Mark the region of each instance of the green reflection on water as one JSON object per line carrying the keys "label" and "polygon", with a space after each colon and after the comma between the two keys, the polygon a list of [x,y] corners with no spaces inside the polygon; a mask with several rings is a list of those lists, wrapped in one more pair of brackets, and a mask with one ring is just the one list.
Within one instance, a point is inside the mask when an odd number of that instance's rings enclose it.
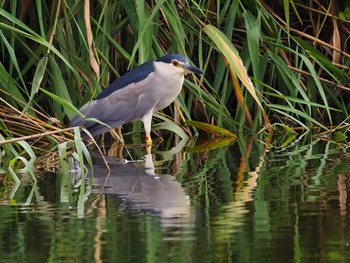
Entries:
{"label": "green reflection on water", "polygon": [[[23,181],[13,197],[17,205],[11,204],[8,197],[12,185],[3,177],[1,188],[0,219],[0,262],[218,262],[348,262],[350,255],[350,248],[348,204],[350,156],[333,144],[307,139],[280,149],[276,148],[266,152],[264,146],[252,138],[244,138],[229,147],[198,153],[186,153],[182,150],[171,151],[167,149],[166,156],[162,156],[162,149],[155,150],[154,169],[146,168],[144,163],[121,164],[109,158],[112,173],[108,178],[102,164],[95,164],[95,176],[93,180],[85,179],[81,188],[81,180],[75,173],[41,173],[36,186],[30,180]],[[135,159],[145,154],[144,149],[130,149]],[[29,205],[25,204],[33,192]]]}

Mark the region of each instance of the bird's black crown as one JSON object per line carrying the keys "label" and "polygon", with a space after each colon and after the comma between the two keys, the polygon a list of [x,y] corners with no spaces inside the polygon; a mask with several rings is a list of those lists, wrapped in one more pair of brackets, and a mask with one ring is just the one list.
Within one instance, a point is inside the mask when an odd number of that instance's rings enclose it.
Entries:
{"label": "bird's black crown", "polygon": [[159,62],[170,63],[175,59],[178,61],[186,63],[188,62],[187,58],[180,54],[170,54],[166,55],[156,60],[157,61]]}

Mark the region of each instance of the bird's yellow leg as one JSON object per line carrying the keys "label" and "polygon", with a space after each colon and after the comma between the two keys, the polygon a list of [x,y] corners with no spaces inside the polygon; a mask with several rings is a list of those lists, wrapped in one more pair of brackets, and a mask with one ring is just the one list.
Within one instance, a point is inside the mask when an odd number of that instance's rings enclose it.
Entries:
{"label": "bird's yellow leg", "polygon": [[150,135],[146,135],[146,150],[149,155],[151,153],[152,145],[153,143]]}
{"label": "bird's yellow leg", "polygon": [[113,157],[117,157],[118,160],[122,161],[124,159],[123,156],[123,152],[124,146],[120,143],[119,139],[118,141],[114,141],[109,150],[108,151],[108,156]]}
{"label": "bird's yellow leg", "polygon": [[150,134],[147,134],[146,137],[146,145],[148,146],[152,146],[153,142],[151,137]]}
{"label": "bird's yellow leg", "polygon": [[118,141],[120,144],[124,144],[124,141],[121,129],[121,127],[119,127],[114,130],[115,131],[110,130],[110,133],[111,135],[114,140],[114,141]]}
{"label": "bird's yellow leg", "polygon": [[151,111],[149,112],[142,117],[144,118],[142,118],[145,130],[146,138],[146,146],[148,147],[152,146],[153,143],[150,135],[151,133],[151,127],[152,115],[153,111]]}

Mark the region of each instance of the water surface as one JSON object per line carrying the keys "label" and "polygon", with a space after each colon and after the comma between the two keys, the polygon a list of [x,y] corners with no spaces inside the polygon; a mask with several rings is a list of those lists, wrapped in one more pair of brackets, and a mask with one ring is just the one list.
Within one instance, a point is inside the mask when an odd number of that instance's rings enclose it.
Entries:
{"label": "water surface", "polygon": [[143,162],[122,163],[114,158],[107,158],[112,171],[109,175],[98,155],[94,157],[94,174],[82,178],[77,172],[37,172],[37,185],[28,176],[23,178],[17,191],[13,192],[13,183],[8,177],[2,176],[0,212],[0,262],[350,262],[349,202],[350,154],[341,147],[331,143],[310,139],[283,147],[266,150],[264,144],[252,138],[239,140],[230,146],[209,151],[195,153],[170,151],[153,150],[153,155],[146,155],[145,149],[130,149],[133,159],[145,158]]}

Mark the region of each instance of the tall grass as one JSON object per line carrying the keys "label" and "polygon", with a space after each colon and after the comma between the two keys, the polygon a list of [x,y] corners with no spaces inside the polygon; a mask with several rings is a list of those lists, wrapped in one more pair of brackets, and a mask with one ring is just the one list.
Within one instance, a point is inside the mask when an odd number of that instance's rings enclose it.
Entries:
{"label": "tall grass", "polygon": [[[56,145],[73,139],[67,132],[54,137],[50,132],[64,128],[74,113],[74,106],[78,108],[91,99],[116,78],[141,63],[161,56],[166,53],[181,53],[187,56],[191,62],[204,70],[206,75],[200,77],[190,76],[178,100],[185,118],[212,124],[231,130],[244,130],[259,131],[273,128],[286,127],[283,131],[302,129],[329,135],[336,131],[345,139],[349,131],[349,91],[347,35],[350,21],[340,19],[338,15],[345,7],[323,6],[318,2],[308,1],[304,4],[298,4],[291,1],[215,1],[186,1],[49,1],[4,1],[0,6],[0,93],[3,100],[2,107],[18,110],[11,115],[20,119],[9,121],[7,114],[2,114],[0,123],[5,139],[49,132],[41,137]],[[24,116],[28,116],[38,127],[28,127],[20,133],[16,132]],[[169,116],[177,116],[175,108],[171,107],[164,112]],[[47,94],[54,94],[59,100]],[[141,125],[135,124],[137,130]]]}

